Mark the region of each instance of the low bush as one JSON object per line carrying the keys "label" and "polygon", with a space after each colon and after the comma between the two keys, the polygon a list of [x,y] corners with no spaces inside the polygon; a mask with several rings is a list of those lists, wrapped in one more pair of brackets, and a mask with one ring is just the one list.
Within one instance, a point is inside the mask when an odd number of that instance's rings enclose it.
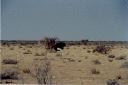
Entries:
{"label": "low bush", "polygon": [[0,73],[0,77],[2,80],[7,79],[13,79],[17,80],[18,78],[18,72],[10,69],[8,70],[4,70],[4,71]]}
{"label": "low bush", "polygon": [[100,71],[94,68],[95,69],[91,69],[91,73],[94,74],[100,74]]}
{"label": "low bush", "polygon": [[126,56],[120,56],[115,59],[117,60],[126,60]]}
{"label": "low bush", "polygon": [[44,84],[42,85],[46,84],[51,85],[51,77],[52,79],[51,70],[51,65],[49,61],[47,60],[44,61],[36,67],[36,77],[39,85],[40,84]]}
{"label": "low bush", "polygon": [[22,54],[31,54],[33,53],[29,50],[27,50],[27,51]]}
{"label": "low bush", "polygon": [[109,62],[113,62],[113,59],[108,59]]}
{"label": "low bush", "polygon": [[5,59],[1,62],[4,64],[17,64],[19,62],[17,60],[9,59]]}
{"label": "low bush", "polygon": [[115,58],[115,55],[109,55],[108,58]]}
{"label": "low bush", "polygon": [[31,73],[30,69],[28,68],[26,68],[22,70],[24,72],[22,73],[27,73],[27,74]]}
{"label": "low bush", "polygon": [[110,79],[107,81],[107,85],[119,85],[118,81],[114,79]]}
{"label": "low bush", "polygon": [[101,62],[100,61],[96,59],[97,60],[93,60],[92,62],[97,65],[101,64]]}
{"label": "low bush", "polygon": [[99,45],[101,46],[97,46],[93,51],[93,52],[97,52],[102,54],[106,54],[110,51],[110,47],[106,47],[105,45]]}

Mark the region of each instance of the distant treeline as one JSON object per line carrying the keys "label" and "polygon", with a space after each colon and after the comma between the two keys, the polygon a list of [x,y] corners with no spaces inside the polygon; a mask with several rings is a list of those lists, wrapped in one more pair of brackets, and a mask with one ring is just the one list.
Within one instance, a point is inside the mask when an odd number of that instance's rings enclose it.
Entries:
{"label": "distant treeline", "polygon": [[[34,45],[37,44],[43,44],[44,42],[45,41],[31,40],[1,40],[1,44],[3,45],[12,44],[19,44],[23,45],[30,44]],[[128,41],[87,41],[87,45],[111,45],[120,44],[124,44],[128,45]],[[80,45],[83,43],[81,41],[60,41],[62,42],[64,42],[69,45]],[[59,41],[57,41],[59,42],[61,42]]]}

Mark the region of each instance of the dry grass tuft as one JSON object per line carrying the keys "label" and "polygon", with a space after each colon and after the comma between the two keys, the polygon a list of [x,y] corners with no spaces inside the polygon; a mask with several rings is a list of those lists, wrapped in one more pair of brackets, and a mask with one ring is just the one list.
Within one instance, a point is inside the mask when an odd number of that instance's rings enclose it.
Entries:
{"label": "dry grass tuft", "polygon": [[58,57],[62,56],[62,54],[60,53],[56,53],[57,58]]}
{"label": "dry grass tuft", "polygon": [[27,51],[22,54],[31,54],[33,53],[29,50],[27,50]]}
{"label": "dry grass tuft", "polygon": [[115,59],[117,60],[126,60],[126,56],[120,56]]}
{"label": "dry grass tuft", "polygon": [[97,65],[98,65],[102,63],[97,59],[95,60],[92,61],[92,62]]}
{"label": "dry grass tuft", "polygon": [[28,68],[26,68],[22,70],[24,74],[25,73],[27,74],[31,73],[30,69]]}
{"label": "dry grass tuft", "polygon": [[17,80],[18,78],[18,72],[10,69],[9,69],[7,70],[6,70],[0,73],[0,77],[2,80],[7,79],[12,79]]}
{"label": "dry grass tuft", "polygon": [[91,73],[94,74],[100,74],[100,71],[94,68],[92,70],[91,68]]}
{"label": "dry grass tuft", "polygon": [[75,60],[71,58],[67,58],[68,61],[71,62],[75,62]]}
{"label": "dry grass tuft", "polygon": [[107,85],[119,85],[118,81],[114,79],[110,79],[107,81]]}
{"label": "dry grass tuft", "polygon": [[83,49],[86,49],[86,47],[83,47]]}
{"label": "dry grass tuft", "polygon": [[123,76],[119,75],[117,76],[116,77],[117,81],[118,80],[122,79],[122,77]]}
{"label": "dry grass tuft", "polygon": [[91,51],[89,50],[87,50],[87,53],[91,53]]}
{"label": "dry grass tuft", "polygon": [[35,53],[35,56],[45,56],[45,53]]}
{"label": "dry grass tuft", "polygon": [[1,62],[4,64],[17,64],[19,62],[17,60],[9,59],[5,59]]}
{"label": "dry grass tuft", "polygon": [[113,62],[113,59],[108,59],[109,62]]}
{"label": "dry grass tuft", "polygon": [[24,48],[20,45],[17,47],[22,48]]}
{"label": "dry grass tuft", "polygon": [[93,51],[93,52],[97,52],[102,54],[106,54],[110,51],[110,47],[106,47],[105,45],[99,45],[101,46],[97,46]]}
{"label": "dry grass tuft", "polygon": [[85,59],[88,59],[88,56],[85,56]]}
{"label": "dry grass tuft", "polygon": [[108,58],[115,58],[115,55],[109,55]]}
{"label": "dry grass tuft", "polygon": [[10,50],[14,50],[13,46],[12,48],[11,46]]}
{"label": "dry grass tuft", "polygon": [[78,60],[78,62],[82,62],[82,60]]}
{"label": "dry grass tuft", "polygon": [[39,85],[40,84],[46,84],[51,85],[51,78],[52,78],[51,74],[50,70],[51,72],[51,65],[49,61],[46,60],[44,61],[41,63],[39,63],[41,64],[36,67],[36,77]]}

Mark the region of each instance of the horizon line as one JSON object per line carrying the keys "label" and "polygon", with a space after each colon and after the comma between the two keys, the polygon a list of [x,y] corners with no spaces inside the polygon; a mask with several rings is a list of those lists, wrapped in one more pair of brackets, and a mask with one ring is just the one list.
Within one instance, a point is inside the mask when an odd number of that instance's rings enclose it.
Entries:
{"label": "horizon line", "polygon": [[[112,42],[114,42],[112,41],[117,42],[128,42],[127,40],[90,40],[86,39],[82,39],[80,40],[57,40],[60,41],[79,41],[83,40],[94,41],[102,41],[105,42],[103,41],[109,42],[107,41]],[[40,41],[38,40],[15,40],[11,39],[13,40],[0,40],[1,41]],[[40,38],[40,40],[41,40],[41,39]]]}

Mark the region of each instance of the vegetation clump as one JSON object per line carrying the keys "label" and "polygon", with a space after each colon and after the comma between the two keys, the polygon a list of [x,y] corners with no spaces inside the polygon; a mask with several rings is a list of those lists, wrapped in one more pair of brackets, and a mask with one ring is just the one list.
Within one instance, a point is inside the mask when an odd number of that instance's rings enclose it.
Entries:
{"label": "vegetation clump", "polygon": [[117,60],[126,60],[126,56],[120,56],[115,59]]}
{"label": "vegetation clump", "polygon": [[48,50],[52,50],[54,45],[57,43],[55,42],[59,39],[56,37],[51,38],[49,37],[45,37],[44,40],[45,44],[45,48]]}
{"label": "vegetation clump", "polygon": [[4,64],[17,64],[19,62],[17,60],[9,59],[5,59],[1,62]]}
{"label": "vegetation clump", "polygon": [[118,81],[114,79],[110,79],[107,81],[107,85],[119,85]]}
{"label": "vegetation clump", "polygon": [[29,50],[27,50],[27,51],[22,54],[31,54],[33,53]]}
{"label": "vegetation clump", "polygon": [[18,72],[15,71],[10,69],[8,70],[6,70],[0,73],[0,77],[2,80],[9,79],[18,79]]}
{"label": "vegetation clump", "polygon": [[93,51],[93,52],[97,52],[102,54],[106,54],[110,51],[110,47],[106,47],[105,45],[99,45],[101,46],[97,46]]}
{"label": "vegetation clump", "polygon": [[92,62],[97,65],[98,65],[102,63],[97,59],[95,60],[92,61]]}
{"label": "vegetation clump", "polygon": [[47,60],[44,61],[36,67],[36,77],[39,85],[40,84],[46,84],[51,85],[51,77],[52,79],[51,70],[51,65],[49,61]]}
{"label": "vegetation clump", "polygon": [[94,74],[100,74],[100,71],[94,68],[95,69],[91,69],[91,73]]}
{"label": "vegetation clump", "polygon": [[81,40],[81,44],[83,45],[87,45],[88,44],[88,40],[83,40],[85,39]]}
{"label": "vegetation clump", "polygon": [[115,55],[110,55],[107,57],[111,58],[115,58]]}

